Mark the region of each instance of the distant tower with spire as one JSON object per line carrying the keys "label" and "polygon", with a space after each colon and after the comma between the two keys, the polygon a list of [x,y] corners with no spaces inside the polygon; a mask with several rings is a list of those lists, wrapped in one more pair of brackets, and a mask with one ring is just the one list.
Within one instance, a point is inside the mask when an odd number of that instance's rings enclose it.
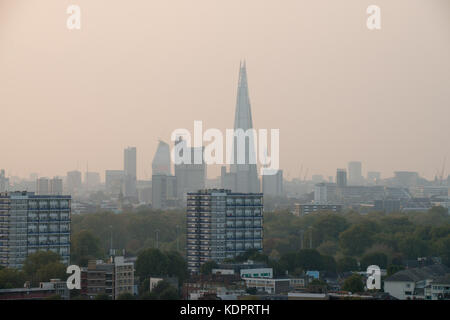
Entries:
{"label": "distant tower with spire", "polygon": [[[250,137],[256,144],[256,139],[251,132],[250,135],[245,137],[245,163],[237,163],[238,155],[238,139],[235,135],[233,143],[233,153],[234,157],[233,162],[230,166],[230,171],[227,172],[226,167],[222,167],[221,182],[223,188],[230,189],[234,192],[251,193],[260,193],[260,185],[257,170],[257,166],[256,161],[252,161],[252,159],[256,160],[255,148],[250,143]],[[246,133],[248,129],[253,129],[250,98],[249,96],[246,61],[240,63],[240,68],[235,115],[234,128],[235,131],[241,129]]]}

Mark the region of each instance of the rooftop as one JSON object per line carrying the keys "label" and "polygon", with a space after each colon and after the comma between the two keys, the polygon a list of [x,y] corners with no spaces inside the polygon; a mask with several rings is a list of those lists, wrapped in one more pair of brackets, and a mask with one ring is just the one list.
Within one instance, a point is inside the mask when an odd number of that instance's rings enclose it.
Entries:
{"label": "rooftop", "polygon": [[420,268],[416,268],[404,270],[398,272],[386,279],[385,281],[396,282],[416,282],[424,280],[433,280],[438,279],[444,277],[450,277],[450,269],[442,264],[436,264],[434,265],[428,266]]}

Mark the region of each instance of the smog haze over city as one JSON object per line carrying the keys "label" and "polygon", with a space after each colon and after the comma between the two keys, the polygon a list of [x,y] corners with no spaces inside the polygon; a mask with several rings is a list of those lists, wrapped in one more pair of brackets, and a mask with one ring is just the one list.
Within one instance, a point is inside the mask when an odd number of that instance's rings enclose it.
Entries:
{"label": "smog haze over city", "polygon": [[[450,300],[450,0],[0,0],[0,317],[9,306],[14,313],[63,317],[78,312],[95,317],[90,311],[62,304],[62,313],[54,305],[37,303],[19,310],[13,300],[91,300],[143,300],[132,307],[96,307],[102,318],[123,311],[127,318],[142,314],[163,314],[163,318],[226,318],[238,315],[277,319],[283,312],[308,314],[306,300],[342,301],[326,309],[312,305],[311,313],[327,311],[361,318],[368,314],[385,319],[391,308],[400,307],[405,318],[424,304],[378,306],[393,300]],[[345,305],[350,301],[377,300],[377,306],[360,313]]]}
{"label": "smog haze over city", "polygon": [[[391,177],[396,170],[416,171],[426,179],[433,179],[449,152],[450,80],[450,3],[446,0],[421,1],[417,0],[377,1],[383,8],[383,28],[377,32],[367,31],[365,11],[372,1],[310,1],[286,0],[281,3],[265,0],[197,1],[133,1],[127,4],[118,0],[76,1],[83,10],[82,29],[76,32],[67,30],[65,10],[71,1],[0,0],[0,102],[3,120],[0,129],[2,139],[1,166],[11,175],[27,178],[35,172],[42,176],[63,176],[70,170],[86,171],[87,162],[91,171],[102,171],[122,167],[122,149],[130,145],[137,147],[137,174],[139,179],[151,179],[151,161],[160,139],[170,143],[170,133],[177,128],[193,129],[193,120],[202,120],[204,128],[233,129],[239,62],[246,59],[254,128],[280,129],[280,166],[288,179],[299,177],[301,164],[312,175],[334,176],[336,167],[346,167],[348,161],[362,161],[364,171],[380,171],[383,177]],[[207,171],[210,178],[220,175],[220,171],[213,167]]]}

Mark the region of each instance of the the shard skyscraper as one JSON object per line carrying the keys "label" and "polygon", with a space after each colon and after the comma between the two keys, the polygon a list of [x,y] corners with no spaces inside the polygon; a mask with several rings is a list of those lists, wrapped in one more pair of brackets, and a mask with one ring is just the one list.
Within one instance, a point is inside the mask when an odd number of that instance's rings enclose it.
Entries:
{"label": "the shard skyscraper", "polygon": [[[233,162],[230,166],[230,172],[227,172],[226,168],[222,166],[222,188],[229,189],[234,192],[247,193],[260,193],[260,186],[257,169],[255,149],[251,142],[256,143],[256,138],[249,129],[253,129],[250,99],[249,95],[247,75],[246,62],[240,64],[239,80],[238,87],[234,126],[235,134],[233,144],[233,153],[234,157]],[[243,149],[239,148],[238,136],[237,132],[240,128],[245,135],[245,146]],[[245,156],[244,161],[239,161],[238,152],[243,152]]]}

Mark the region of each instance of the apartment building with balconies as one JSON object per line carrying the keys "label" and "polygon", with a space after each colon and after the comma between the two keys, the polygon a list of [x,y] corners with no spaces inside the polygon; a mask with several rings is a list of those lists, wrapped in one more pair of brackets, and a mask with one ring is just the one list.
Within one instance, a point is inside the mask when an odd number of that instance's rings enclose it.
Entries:
{"label": "apartment building with balconies", "polygon": [[29,254],[39,251],[52,251],[60,255],[64,264],[68,265],[70,258],[70,236],[71,214],[71,196],[57,195],[37,195],[31,192],[5,192],[0,194],[0,265],[12,268],[22,268],[23,263]]}
{"label": "apartment building with balconies", "polygon": [[193,273],[198,273],[202,264],[211,260],[221,263],[224,259],[235,257],[251,249],[262,251],[263,235],[263,193],[233,193],[229,190],[221,189],[207,189],[187,194],[187,251],[188,269]]}

